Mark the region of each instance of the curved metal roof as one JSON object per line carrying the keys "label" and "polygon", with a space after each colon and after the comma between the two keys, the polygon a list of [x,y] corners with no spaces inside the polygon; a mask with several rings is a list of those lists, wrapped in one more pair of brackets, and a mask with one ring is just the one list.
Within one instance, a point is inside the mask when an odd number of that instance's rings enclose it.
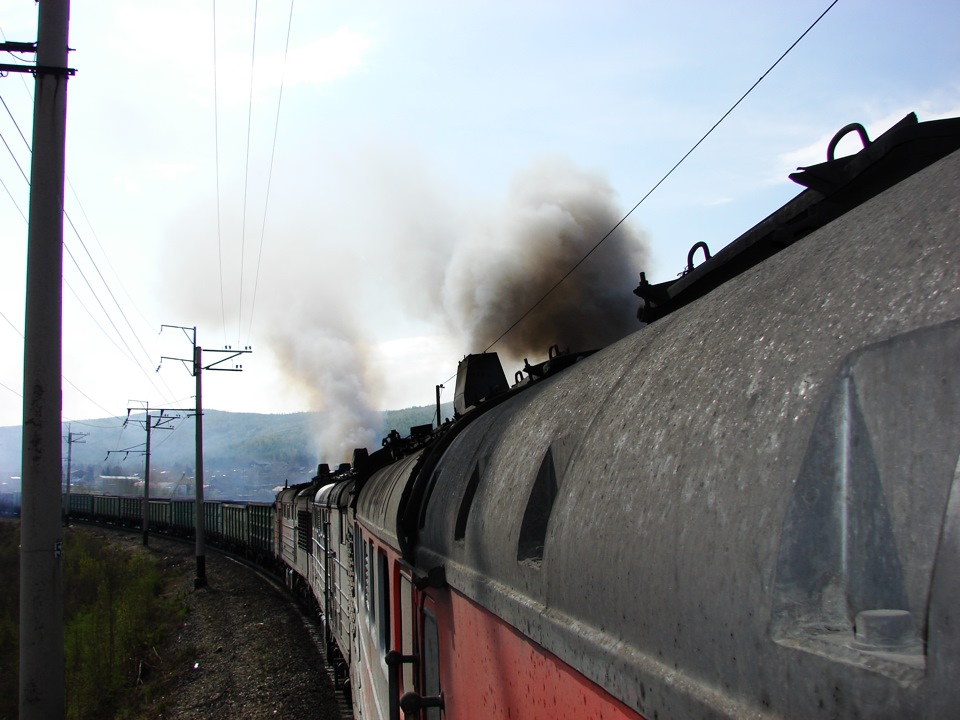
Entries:
{"label": "curved metal roof", "polygon": [[[850,212],[714,292],[486,413],[454,439],[438,466],[439,477],[429,498],[417,561],[425,569],[442,563],[449,583],[606,687],[641,713],[674,716],[846,715],[845,696],[874,718],[937,713],[937,703],[960,703],[960,692],[950,674],[960,666],[958,631],[946,621],[960,584],[960,528],[955,474],[960,445],[960,393],[955,366],[960,353],[960,154],[956,153]],[[929,640],[925,650],[872,648],[863,632],[872,611],[899,602],[910,615],[906,636]]]}
{"label": "curved metal roof", "polygon": [[397,531],[401,498],[408,481],[423,451],[421,450],[395,463],[373,473],[358,493],[357,508],[357,519],[374,530],[379,537],[390,542],[395,549],[399,549],[399,544]]}
{"label": "curved metal roof", "polygon": [[323,486],[316,494],[314,501],[316,504],[329,509],[335,508],[344,509],[349,503],[355,482],[355,478],[351,478],[343,480]]}

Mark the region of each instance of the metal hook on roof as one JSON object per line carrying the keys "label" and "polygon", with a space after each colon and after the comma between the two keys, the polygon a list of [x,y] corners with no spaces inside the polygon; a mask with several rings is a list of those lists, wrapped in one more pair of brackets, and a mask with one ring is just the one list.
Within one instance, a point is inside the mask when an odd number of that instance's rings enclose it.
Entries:
{"label": "metal hook on roof", "polygon": [[704,263],[712,257],[707,243],[703,241],[699,241],[692,246],[688,253],[686,270],[685,268],[683,275],[693,271],[694,267],[694,257],[697,250],[699,249],[703,250],[704,258]]}
{"label": "metal hook on roof", "polygon": [[839,130],[833,137],[828,145],[827,154],[828,161],[833,161],[836,148],[842,138],[851,132],[855,131],[859,136],[864,148],[868,147],[871,143],[866,130],[862,124],[858,123],[850,123]]}

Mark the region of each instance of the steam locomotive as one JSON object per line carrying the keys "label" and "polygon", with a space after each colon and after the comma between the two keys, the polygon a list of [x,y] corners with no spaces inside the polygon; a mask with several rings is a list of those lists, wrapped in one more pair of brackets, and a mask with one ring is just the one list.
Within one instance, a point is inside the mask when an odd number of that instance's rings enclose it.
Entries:
{"label": "steam locomotive", "polygon": [[[670,283],[639,282],[641,330],[595,353],[552,350],[544,363],[526,366],[509,384],[494,353],[467,356],[458,370],[454,420],[389,437],[377,452],[357,451],[351,463],[279,492],[274,507],[274,552],[283,563],[289,584],[312,597],[322,613],[330,657],[342,667],[357,718],[455,720],[482,718],[946,718],[960,709],[960,379],[960,118],[921,123],[912,114],[872,142],[858,124],[842,129],[828,149],[828,161],[791,175],[806,190],[712,257],[705,246],[691,250],[686,274]],[[834,158],[836,144],[847,132],[858,132],[866,147],[852,156]],[[226,534],[245,532],[239,519]]]}

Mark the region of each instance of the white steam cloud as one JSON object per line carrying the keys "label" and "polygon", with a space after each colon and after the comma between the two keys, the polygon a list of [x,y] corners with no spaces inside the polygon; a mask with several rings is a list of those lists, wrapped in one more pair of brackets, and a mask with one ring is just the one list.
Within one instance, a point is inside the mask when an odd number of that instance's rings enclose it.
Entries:
{"label": "white steam cloud", "polygon": [[319,412],[315,436],[315,451],[321,459],[332,464],[349,459],[355,448],[372,448],[378,443],[382,422],[380,413],[376,408],[376,393],[377,381],[370,372],[368,349],[357,333],[357,325],[347,321],[350,315],[317,297],[318,303],[307,308],[300,304],[294,305],[286,315],[286,322],[273,324],[268,332],[267,342],[280,363],[285,376],[305,397],[311,410]]}

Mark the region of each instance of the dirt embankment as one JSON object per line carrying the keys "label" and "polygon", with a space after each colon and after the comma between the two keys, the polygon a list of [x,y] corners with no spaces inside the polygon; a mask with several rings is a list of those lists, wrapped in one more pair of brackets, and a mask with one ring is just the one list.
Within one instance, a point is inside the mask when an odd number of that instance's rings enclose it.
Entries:
{"label": "dirt embankment", "polygon": [[141,669],[150,694],[145,710],[137,716],[146,720],[177,718],[196,720],[261,720],[265,718],[310,718],[316,720],[345,720],[325,669],[322,654],[310,637],[305,621],[294,603],[277,588],[247,568],[210,551],[206,557],[208,587],[193,590],[196,564],[193,546],[151,535],[149,549],[143,549],[141,535],[95,530],[133,552],[148,552],[171,572],[169,590],[187,609],[180,624],[164,648],[156,648],[155,663]]}

